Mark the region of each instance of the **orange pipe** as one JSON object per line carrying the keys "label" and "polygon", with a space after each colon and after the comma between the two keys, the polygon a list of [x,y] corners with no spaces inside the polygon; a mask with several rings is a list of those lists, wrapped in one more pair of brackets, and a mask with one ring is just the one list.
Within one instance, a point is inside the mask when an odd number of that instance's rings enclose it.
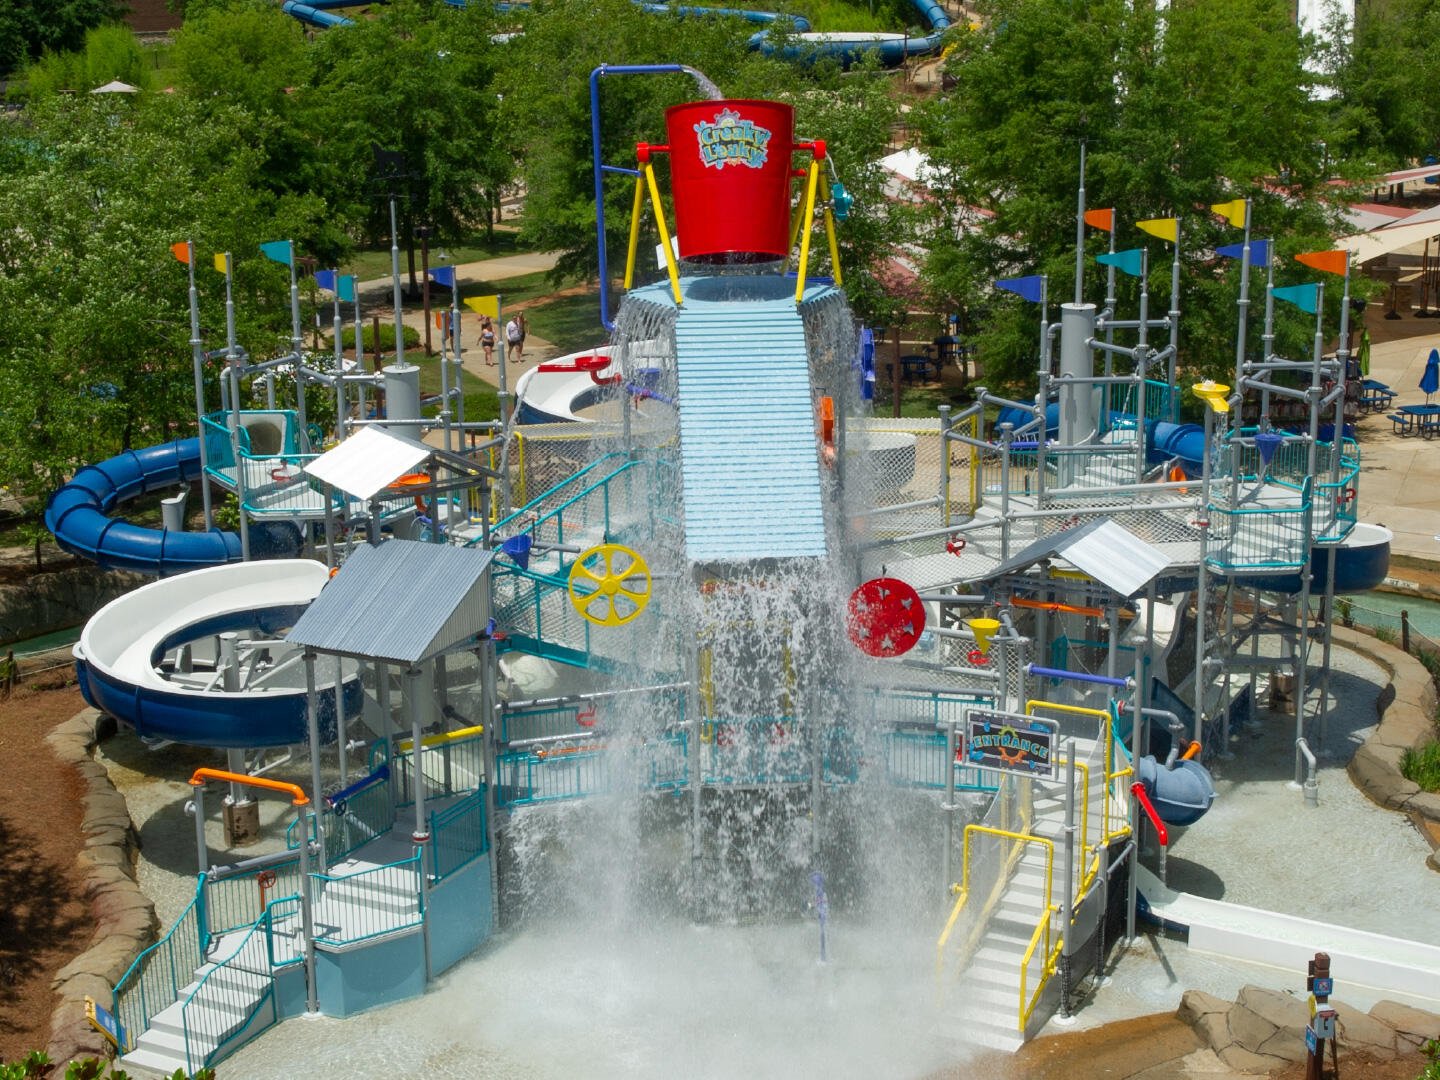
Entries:
{"label": "orange pipe", "polygon": [[195,771],[189,781],[190,785],[200,787],[208,780],[216,780],[281,792],[293,796],[293,806],[303,806],[309,804],[309,799],[299,785],[215,769],[202,767]]}
{"label": "orange pipe", "polygon": [[1192,741],[1182,756],[1182,760],[1190,760],[1200,754],[1202,750],[1202,745],[1200,741]]}
{"label": "orange pipe", "polygon": [[1017,597],[1011,597],[1010,605],[1023,608],[1078,614],[1098,618],[1104,617],[1105,613],[1101,608],[1084,607]]}

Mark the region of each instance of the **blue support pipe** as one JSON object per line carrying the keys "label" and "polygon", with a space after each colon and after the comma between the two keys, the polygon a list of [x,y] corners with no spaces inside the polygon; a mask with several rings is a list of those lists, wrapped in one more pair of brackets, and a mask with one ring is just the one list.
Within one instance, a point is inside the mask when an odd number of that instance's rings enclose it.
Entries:
{"label": "blue support pipe", "polygon": [[1129,690],[1132,681],[1127,678],[1119,678],[1038,666],[1030,663],[1026,668],[1026,674],[1034,676],[1112,686]]}
{"label": "blue support pipe", "polygon": [[614,167],[604,166],[601,161],[599,82],[601,76],[620,74],[686,74],[695,79],[706,96],[716,100],[723,96],[713,82],[695,68],[678,64],[638,65],[602,65],[591,71],[589,82],[591,111],[593,179],[596,206],[598,265],[600,285],[600,314],[602,324],[607,331],[614,331],[615,325],[609,311],[608,292],[609,287],[607,250],[605,229],[603,176],[606,171],[623,171]]}

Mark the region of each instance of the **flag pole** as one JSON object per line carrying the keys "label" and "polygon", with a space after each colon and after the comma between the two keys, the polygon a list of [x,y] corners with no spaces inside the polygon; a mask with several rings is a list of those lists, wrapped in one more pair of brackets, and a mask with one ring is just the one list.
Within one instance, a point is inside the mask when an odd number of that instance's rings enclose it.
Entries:
{"label": "flag pole", "polygon": [[[361,375],[366,374],[364,358],[365,352],[363,345],[363,328],[358,275],[346,275],[351,279],[352,298],[354,309],[354,332],[356,372]],[[357,384],[357,411],[360,420],[366,419],[366,382],[362,381]],[[378,339],[377,341],[377,358],[378,356]]]}
{"label": "flag pole", "polygon": [[288,261],[290,281],[290,300],[292,319],[292,352],[294,357],[297,401],[297,422],[302,433],[308,430],[305,395],[305,380],[302,355],[303,335],[300,319],[300,312],[296,260],[293,241],[288,241]]}
{"label": "flag pole", "polygon": [[1168,369],[1167,373],[1170,389],[1168,394],[1170,406],[1169,416],[1171,423],[1179,423],[1179,395],[1177,387],[1178,347],[1179,326],[1181,313],[1179,303],[1181,272],[1181,254],[1182,222],[1178,213],[1175,220],[1174,258],[1172,263],[1171,286],[1171,304],[1169,312],[1170,330]]}
{"label": "flag pole", "polygon": [[498,359],[498,398],[501,426],[502,450],[501,454],[502,472],[501,482],[502,508],[505,514],[510,514],[512,494],[508,471],[508,453],[511,412],[507,380],[507,341],[504,329],[502,294],[496,293],[496,330]]}
{"label": "flag pole", "polygon": [[459,301],[458,276],[452,278],[450,317],[450,326],[452,351],[454,359],[454,372],[457,395],[457,419],[462,428],[461,443],[463,450],[465,417],[464,404],[464,372],[460,314],[458,309]]}
{"label": "flag pole", "polygon": [[1077,200],[1074,303],[1078,305],[1083,303],[1083,280],[1085,239],[1084,234],[1085,224],[1084,220],[1086,204],[1085,174],[1086,164],[1086,143],[1082,138],[1080,145],[1079,182]]}
{"label": "flag pole", "polygon": [[335,284],[333,315],[333,341],[337,404],[336,433],[338,440],[343,441],[346,436],[347,407],[344,380],[341,303],[339,274],[337,269]]}
{"label": "flag pole", "polygon": [[231,409],[230,438],[233,458],[236,470],[236,493],[239,510],[239,531],[243,561],[250,561],[250,546],[248,524],[245,509],[246,491],[245,470],[240,448],[240,417],[241,407],[238,348],[236,339],[235,308],[233,298],[233,263],[231,255],[228,251],[224,253],[226,288],[227,366]]}
{"label": "flag pole", "polygon": [[1249,298],[1249,287],[1251,256],[1251,200],[1248,196],[1244,201],[1244,237],[1242,249],[1240,294],[1238,304],[1238,324],[1236,350],[1236,377],[1234,383],[1235,393],[1242,393],[1244,388],[1245,352]]}
{"label": "flag pole", "polygon": [[194,242],[186,240],[189,300],[192,356],[197,417],[199,458],[201,470],[200,481],[205,531],[210,531],[214,529],[212,502],[209,484],[207,442],[205,423],[204,355],[200,332],[198,297],[194,263],[195,255]]}

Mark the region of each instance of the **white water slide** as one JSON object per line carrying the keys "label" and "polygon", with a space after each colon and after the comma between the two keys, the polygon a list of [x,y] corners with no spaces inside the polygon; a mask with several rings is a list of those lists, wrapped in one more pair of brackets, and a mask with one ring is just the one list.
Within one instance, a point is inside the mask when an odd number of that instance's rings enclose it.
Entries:
{"label": "white water slide", "polygon": [[[291,559],[221,565],[155,581],[113,600],[89,620],[75,649],[82,692],[90,704],[135,727],[140,735],[205,746],[241,748],[294,744],[306,740],[306,689],[300,651],[279,640],[328,582],[328,568],[313,560]],[[219,634],[237,632],[240,646],[232,688],[227,691],[215,644]],[[345,694],[348,713],[359,707],[360,685],[348,674]],[[319,667],[324,691],[334,689],[332,662]],[[333,694],[321,693],[322,710],[333,713]],[[326,727],[333,725],[333,715],[326,715]]]}

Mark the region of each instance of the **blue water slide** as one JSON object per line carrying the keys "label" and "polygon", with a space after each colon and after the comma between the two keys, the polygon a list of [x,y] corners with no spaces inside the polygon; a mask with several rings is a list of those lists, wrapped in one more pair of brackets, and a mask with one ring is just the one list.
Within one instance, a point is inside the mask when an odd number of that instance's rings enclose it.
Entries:
{"label": "blue water slide", "polygon": [[[1005,423],[1010,423],[1017,429],[1034,421],[1033,411],[1009,406],[999,409],[995,427]],[[1058,435],[1060,409],[1059,402],[1051,402],[1046,405],[1045,418],[1047,436]]]}
{"label": "blue water slide", "polygon": [[190,438],[123,453],[98,464],[85,467],[50,497],[43,519],[62,549],[94,561],[102,567],[164,576],[241,559],[239,535],[229,532],[182,532],[145,528],[109,516],[117,503],[193,481],[201,475],[199,439]]}
{"label": "blue water slide", "polygon": [[[931,32],[921,37],[890,33],[850,32],[812,33],[809,22],[802,17],[785,13],[693,5],[675,5],[636,0],[638,6],[647,13],[688,17],[727,16],[769,26],[781,22],[790,24],[794,33],[781,45],[770,40],[768,29],[757,32],[748,41],[749,48],[789,60],[831,59],[847,66],[873,54],[886,66],[897,66],[910,57],[928,55],[939,50],[944,32],[952,23],[942,5],[934,0],[911,0]],[[281,10],[306,23],[320,28],[354,25],[352,20],[327,9],[360,6],[366,0],[285,0]],[[528,2],[503,2],[494,5],[499,12],[529,8]],[[465,7],[468,0],[445,0],[450,6]]]}
{"label": "blue water slide", "polygon": [[1140,758],[1136,765],[1136,778],[1144,787],[1161,819],[1169,825],[1186,826],[1196,822],[1208,811],[1216,796],[1216,790],[1210,772],[1194,760],[1176,760],[1170,768],[1152,756]]}
{"label": "blue water slide", "polygon": [[1205,441],[1204,427],[1194,424],[1177,424],[1165,421],[1154,422],[1151,437],[1152,455],[1162,460],[1178,458],[1189,474],[1197,477],[1203,469]]}
{"label": "blue water slide", "polygon": [[329,7],[338,7],[357,6],[348,0],[344,3],[328,3],[324,0],[317,0],[311,3],[303,3],[298,0],[286,0],[282,5],[282,11],[309,25],[325,28],[355,25],[354,21],[344,16],[335,14],[325,9]]}

